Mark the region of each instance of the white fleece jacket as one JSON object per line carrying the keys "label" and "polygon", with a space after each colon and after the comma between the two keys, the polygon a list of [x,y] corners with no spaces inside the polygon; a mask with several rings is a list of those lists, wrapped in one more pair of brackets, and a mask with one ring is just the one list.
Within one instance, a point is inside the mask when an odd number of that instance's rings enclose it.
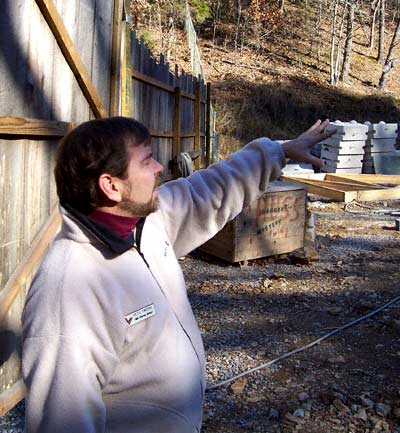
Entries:
{"label": "white fleece jacket", "polygon": [[26,401],[26,433],[195,433],[200,431],[205,380],[205,358],[200,334],[188,300],[183,275],[176,258],[186,254],[210,238],[267,188],[268,182],[278,177],[285,160],[281,145],[266,139],[258,139],[246,146],[227,160],[195,173],[191,177],[170,182],[159,189],[160,209],[147,218],[143,228],[141,250],[147,264],[134,247],[119,256],[111,251],[62,208],[63,226],[39,269],[29,290],[23,315],[23,375],[28,391]]}

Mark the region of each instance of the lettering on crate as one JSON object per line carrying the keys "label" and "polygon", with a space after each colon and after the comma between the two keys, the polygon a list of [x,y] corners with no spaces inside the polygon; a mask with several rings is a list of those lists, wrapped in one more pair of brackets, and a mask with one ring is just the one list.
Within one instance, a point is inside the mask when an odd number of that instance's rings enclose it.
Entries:
{"label": "lettering on crate", "polygon": [[265,195],[260,197],[257,203],[256,216],[256,221],[258,226],[261,225],[267,221],[272,221],[279,218],[282,221],[291,221],[289,222],[297,221],[300,217],[298,210],[298,208],[301,202],[302,198],[291,195],[287,195],[283,197],[278,195],[272,196]]}
{"label": "lettering on crate", "polygon": [[278,220],[267,224],[263,227],[257,228],[257,230],[256,234],[259,235],[263,235],[263,237],[278,238],[276,237],[283,238],[287,238],[288,236],[288,227],[283,225],[281,220]]}

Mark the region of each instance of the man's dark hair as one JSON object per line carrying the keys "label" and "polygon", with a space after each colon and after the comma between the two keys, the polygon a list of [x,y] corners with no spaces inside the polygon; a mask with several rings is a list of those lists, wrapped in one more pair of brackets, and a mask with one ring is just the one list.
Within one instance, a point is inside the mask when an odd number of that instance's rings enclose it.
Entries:
{"label": "man's dark hair", "polygon": [[85,214],[89,213],[106,202],[106,198],[98,186],[98,180],[101,174],[106,173],[126,180],[128,161],[128,148],[150,141],[149,131],[145,126],[133,119],[121,117],[106,118],[88,121],[83,123],[68,133],[61,141],[56,155],[55,177],[58,195],[61,205],[68,205]]}

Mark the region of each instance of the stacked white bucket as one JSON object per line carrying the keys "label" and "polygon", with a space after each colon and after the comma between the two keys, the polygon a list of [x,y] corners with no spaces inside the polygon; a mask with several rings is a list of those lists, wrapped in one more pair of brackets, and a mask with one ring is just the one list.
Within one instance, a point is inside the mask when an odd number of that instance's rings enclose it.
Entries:
{"label": "stacked white bucket", "polygon": [[322,143],[321,150],[321,158],[326,163],[320,171],[331,173],[374,173],[373,157],[375,153],[390,152],[396,150],[397,131],[398,127],[397,123],[389,124],[382,122],[375,124],[368,122],[363,124],[353,121],[347,122],[340,121],[330,122],[326,129],[327,131],[335,129],[336,131],[334,135]]}
{"label": "stacked white bucket", "polygon": [[365,152],[363,173],[375,173],[374,156],[380,157],[379,156],[396,150],[396,146],[398,131],[398,123],[386,123],[382,121],[376,124],[372,124],[369,122],[364,122],[368,127],[368,137],[365,148]]}

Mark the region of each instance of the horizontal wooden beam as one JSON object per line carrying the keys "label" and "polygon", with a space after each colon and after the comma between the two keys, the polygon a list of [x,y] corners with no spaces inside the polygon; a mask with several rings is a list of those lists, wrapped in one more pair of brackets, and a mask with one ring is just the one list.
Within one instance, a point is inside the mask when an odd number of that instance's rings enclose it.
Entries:
{"label": "horizontal wooden beam", "polygon": [[22,379],[20,379],[13,385],[11,387],[0,394],[0,416],[3,416],[25,397],[26,388]]}
{"label": "horizontal wooden beam", "polygon": [[24,287],[44,256],[48,246],[53,239],[60,226],[61,218],[57,207],[51,214],[47,222],[38,233],[35,239],[25,256],[11,276],[0,293],[0,323],[2,322],[10,307],[22,288]]}
{"label": "horizontal wooden beam", "polygon": [[45,120],[41,119],[24,118],[18,117],[4,116],[0,118],[0,136],[42,137],[62,137],[68,133],[75,125],[71,123],[66,122]]}
{"label": "horizontal wooden beam", "polygon": [[78,83],[92,110],[96,118],[100,118],[107,117],[108,115],[88,73],[76,49],[72,40],[69,35],[61,17],[53,1],[54,0],[35,0],[41,12],[48,24],[55,37],[58,44]]}
{"label": "horizontal wooden beam", "polygon": [[173,138],[173,132],[171,131],[162,131],[150,130],[150,133],[151,137],[158,138]]}
{"label": "horizontal wooden beam", "polygon": [[[173,138],[174,136],[173,131],[162,131],[150,130],[150,134],[152,137],[159,138]],[[188,138],[195,137],[195,133],[193,132],[189,132],[191,133],[184,133],[180,134],[180,137],[183,138]],[[203,133],[199,136],[203,137],[206,135]]]}
{"label": "horizontal wooden beam", "polygon": [[[136,70],[132,70],[132,78],[150,85],[154,87],[158,88],[172,94],[175,92],[175,86],[169,85],[161,81],[148,76]],[[195,101],[195,95],[187,92],[181,91],[180,96],[191,100]],[[205,100],[201,100],[201,103],[205,104],[206,102]]]}

